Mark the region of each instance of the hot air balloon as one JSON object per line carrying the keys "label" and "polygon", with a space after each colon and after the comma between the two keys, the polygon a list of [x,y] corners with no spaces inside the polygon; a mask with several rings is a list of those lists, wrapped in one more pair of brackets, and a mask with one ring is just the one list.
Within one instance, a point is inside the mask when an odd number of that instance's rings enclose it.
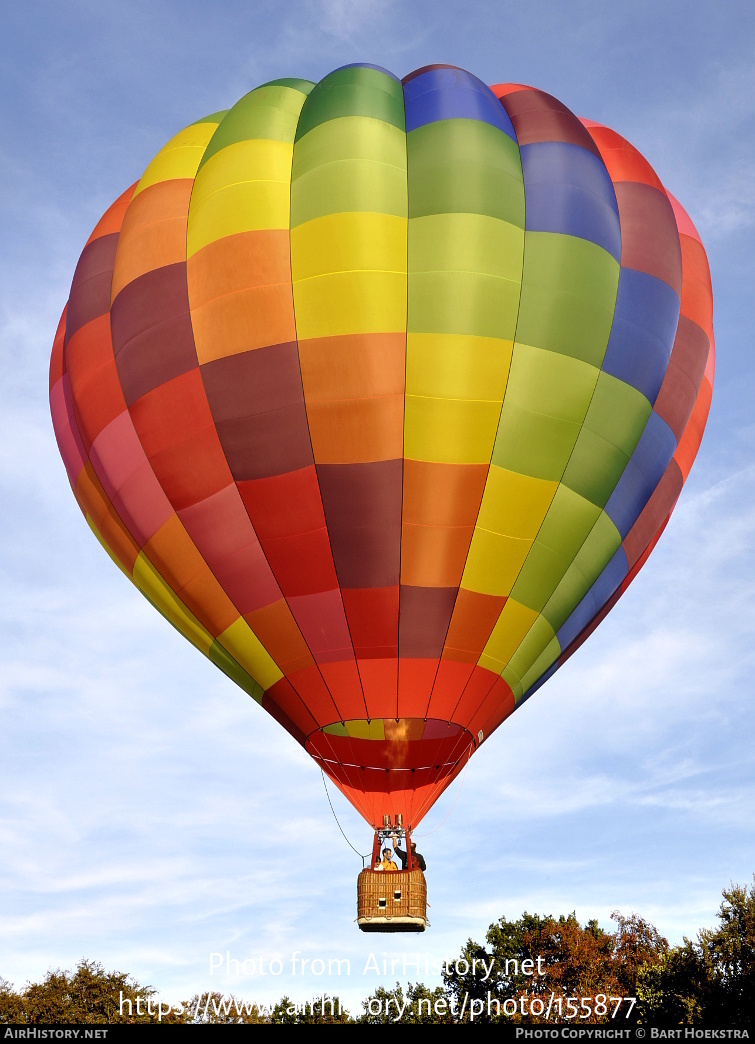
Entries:
{"label": "hot air balloon", "polygon": [[[641,568],[669,519],[700,444],[711,398],[714,364],[711,285],[705,250],[690,219],[639,152],[613,130],[578,117],[546,92],[513,83],[490,87],[459,67],[429,66],[400,79],[379,67],[358,64],[337,69],[318,82],[282,78],[255,88],[233,106],[181,129],[101,218],[81,254],[52,350],[50,397],[56,436],[77,502],[107,552],[157,610],[299,741],[379,835],[414,829],[477,748],[560,667],[612,608]],[[389,923],[400,875],[386,874],[379,913],[361,912],[362,927]],[[424,912],[401,914],[409,927],[424,927]]]}

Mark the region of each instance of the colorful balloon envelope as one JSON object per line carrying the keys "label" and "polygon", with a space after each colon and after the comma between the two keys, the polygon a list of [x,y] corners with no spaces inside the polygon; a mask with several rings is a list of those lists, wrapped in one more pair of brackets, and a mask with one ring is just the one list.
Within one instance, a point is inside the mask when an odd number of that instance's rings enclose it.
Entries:
{"label": "colorful balloon envelope", "polygon": [[275,79],[177,134],[100,220],[81,254],[52,350],[50,396],[57,439],[77,501],[94,533],[117,564],[165,617],[298,740],[372,826],[398,812],[412,828],[492,732],[560,667],[624,593],[668,521],[699,446],[711,398],[714,362],[711,285],[706,255],[692,222],[641,155],[614,130],[580,119],[544,91],[511,83],[489,87],[461,68],[431,65],[400,80],[380,67],[353,64],[317,82]]}

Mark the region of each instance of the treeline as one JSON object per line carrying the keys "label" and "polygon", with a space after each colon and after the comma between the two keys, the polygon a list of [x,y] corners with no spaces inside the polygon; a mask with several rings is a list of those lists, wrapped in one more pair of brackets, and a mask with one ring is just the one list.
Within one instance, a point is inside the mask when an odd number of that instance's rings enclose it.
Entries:
{"label": "treeline", "polygon": [[325,995],[297,1005],[286,996],[269,1009],[240,998],[207,991],[173,1006],[161,1001],[152,987],[142,986],[127,974],[105,971],[100,964],[82,960],[74,972],[50,971],[43,981],[18,990],[0,977],[0,1022],[32,1025],[160,1022],[166,1024],[218,1024],[227,1023],[292,1024],[362,1023],[366,1024],[500,1022],[533,1025],[574,1021],[578,1026],[620,1020],[623,1027],[658,1022],[668,1025],[749,1025],[755,1008],[755,877],[750,887],[733,886],[724,891],[716,928],[701,930],[695,939],[674,947],[644,918],[613,913],[615,931],[603,931],[594,920],[581,925],[573,914],[558,917],[523,914],[516,922],[503,918],[490,925],[484,945],[469,939],[457,959],[446,964],[442,985],[432,989],[419,982],[379,988],[364,1001],[362,1013],[348,1013],[338,998]]}

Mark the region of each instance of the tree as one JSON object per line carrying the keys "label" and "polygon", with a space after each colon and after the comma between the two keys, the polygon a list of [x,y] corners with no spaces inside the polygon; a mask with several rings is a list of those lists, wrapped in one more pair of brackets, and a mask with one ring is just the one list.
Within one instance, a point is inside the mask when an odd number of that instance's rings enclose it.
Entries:
{"label": "tree", "polygon": [[456,1021],[450,1009],[449,998],[441,986],[431,990],[422,983],[408,983],[405,993],[398,981],[394,989],[390,989],[380,986],[367,999],[362,1002],[364,1013],[357,1021],[362,1024],[385,1025],[408,1024],[452,1024]]}
{"label": "tree", "polygon": [[347,1024],[354,1021],[337,996],[331,997],[324,993],[322,996],[303,1003],[294,1002],[288,996],[284,996],[272,1009],[269,1021],[273,1024]]}

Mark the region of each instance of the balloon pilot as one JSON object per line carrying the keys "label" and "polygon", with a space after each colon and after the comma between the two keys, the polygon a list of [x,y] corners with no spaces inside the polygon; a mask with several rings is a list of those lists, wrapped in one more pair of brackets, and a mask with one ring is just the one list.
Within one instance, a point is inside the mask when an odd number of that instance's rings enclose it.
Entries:
{"label": "balloon pilot", "polygon": [[403,815],[399,813],[394,816],[385,813],[382,826],[375,829],[371,859],[368,867],[363,868],[358,879],[358,910],[357,923],[361,930],[371,932],[424,931],[427,925],[427,903],[424,873],[426,862],[411,839],[411,827],[404,828]]}

